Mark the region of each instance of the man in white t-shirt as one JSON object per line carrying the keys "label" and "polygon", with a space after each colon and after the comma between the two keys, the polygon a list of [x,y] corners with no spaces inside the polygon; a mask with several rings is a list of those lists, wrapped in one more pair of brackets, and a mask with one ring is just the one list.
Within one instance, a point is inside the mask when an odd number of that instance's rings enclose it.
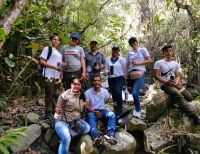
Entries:
{"label": "man in white t-shirt", "polygon": [[171,96],[172,99],[181,107],[182,111],[186,113],[189,117],[193,118],[194,123],[198,125],[200,125],[200,118],[197,113],[188,102],[192,101],[192,97],[190,93],[181,85],[181,73],[182,71],[179,64],[175,61],[172,60],[173,54],[173,48],[171,45],[168,45],[164,46],[162,50],[163,50],[164,57],[165,58],[155,62],[154,67],[154,76],[160,83],[161,81],[161,89],[166,93]]}

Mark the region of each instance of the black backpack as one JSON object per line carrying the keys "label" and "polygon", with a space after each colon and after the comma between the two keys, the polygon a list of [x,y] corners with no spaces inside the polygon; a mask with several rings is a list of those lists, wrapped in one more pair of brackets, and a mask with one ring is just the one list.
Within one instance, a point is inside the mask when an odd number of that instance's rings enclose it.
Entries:
{"label": "black backpack", "polygon": [[[38,64],[38,71],[41,75],[43,71],[43,69],[45,69],[47,68],[39,63]],[[48,46],[48,53],[46,61],[48,61],[48,60],[50,57],[52,53],[52,47],[50,46]]]}

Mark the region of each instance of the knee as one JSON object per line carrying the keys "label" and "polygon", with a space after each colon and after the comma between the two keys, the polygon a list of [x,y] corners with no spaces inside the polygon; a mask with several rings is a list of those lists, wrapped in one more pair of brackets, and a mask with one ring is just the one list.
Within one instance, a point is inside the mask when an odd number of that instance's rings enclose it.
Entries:
{"label": "knee", "polygon": [[85,123],[84,128],[84,134],[88,134],[86,133],[90,132],[90,127],[88,123]]}
{"label": "knee", "polygon": [[71,137],[70,133],[68,134],[66,134],[62,136],[61,141],[63,144],[68,145],[69,145],[71,141]]}
{"label": "knee", "polygon": [[107,117],[113,119],[116,117],[114,112],[109,111],[107,114]]}

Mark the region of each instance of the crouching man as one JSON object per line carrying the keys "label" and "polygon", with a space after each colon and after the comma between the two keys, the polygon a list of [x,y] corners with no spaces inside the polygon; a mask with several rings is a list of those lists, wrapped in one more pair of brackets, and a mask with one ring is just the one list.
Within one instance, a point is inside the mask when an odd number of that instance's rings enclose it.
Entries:
{"label": "crouching man", "polygon": [[91,135],[95,145],[99,145],[101,143],[101,139],[100,132],[97,130],[96,123],[97,120],[102,117],[106,118],[107,122],[107,128],[106,135],[104,135],[104,137],[109,144],[113,145],[117,144],[117,142],[115,138],[116,120],[115,113],[110,111],[105,108],[105,103],[107,102],[111,102],[112,98],[107,89],[101,88],[101,80],[100,76],[94,76],[93,81],[92,80],[93,87],[89,89],[85,92],[86,100],[86,107],[88,111],[88,122],[91,128]]}

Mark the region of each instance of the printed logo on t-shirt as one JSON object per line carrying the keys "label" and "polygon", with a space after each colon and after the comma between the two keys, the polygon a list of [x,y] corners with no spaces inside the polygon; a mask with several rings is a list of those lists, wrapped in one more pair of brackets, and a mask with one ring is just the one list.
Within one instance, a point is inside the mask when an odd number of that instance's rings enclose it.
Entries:
{"label": "printed logo on t-shirt", "polygon": [[64,54],[67,55],[71,55],[76,56],[76,54],[77,56],[76,51],[72,51],[66,50]]}

